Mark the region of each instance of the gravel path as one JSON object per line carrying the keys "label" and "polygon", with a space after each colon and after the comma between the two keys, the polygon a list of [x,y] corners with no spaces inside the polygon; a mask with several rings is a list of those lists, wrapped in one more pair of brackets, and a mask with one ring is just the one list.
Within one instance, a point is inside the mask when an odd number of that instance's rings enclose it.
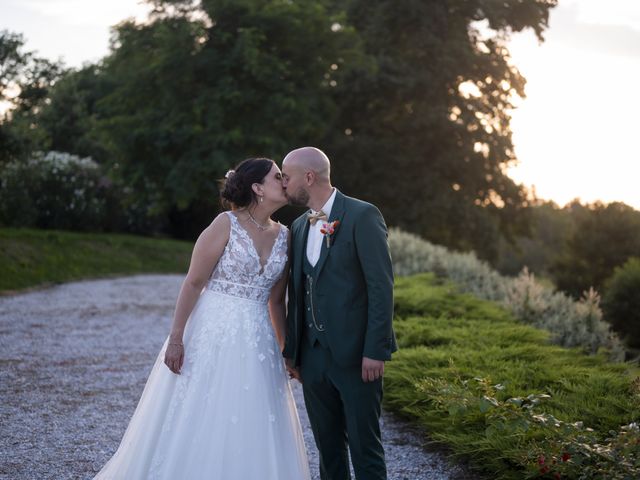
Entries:
{"label": "gravel path", "polygon": [[[168,332],[175,300],[183,277],[176,275],[147,276],[80,282],[9,297],[0,297],[0,479],[14,480],[33,479],[90,479],[115,451],[133,412],[155,358]],[[442,453],[423,449],[421,437],[406,423],[386,413],[383,417],[383,434],[390,480],[471,480],[475,477],[459,465],[451,465]],[[318,478],[317,455],[302,398],[301,387],[293,380],[294,391],[304,429],[314,479]]]}

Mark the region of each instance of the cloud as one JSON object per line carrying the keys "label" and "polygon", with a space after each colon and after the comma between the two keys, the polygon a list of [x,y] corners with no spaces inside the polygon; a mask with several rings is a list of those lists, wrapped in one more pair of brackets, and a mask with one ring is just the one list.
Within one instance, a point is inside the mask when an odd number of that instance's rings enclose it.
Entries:
{"label": "cloud", "polygon": [[[546,35],[547,41],[559,42],[576,49],[592,51],[611,55],[640,58],[640,29],[635,28],[628,24],[617,24],[587,23],[581,20],[580,4],[570,4],[565,7],[560,6],[551,11],[550,27]],[[637,9],[640,10],[640,4]]]}
{"label": "cloud", "polygon": [[71,25],[96,26],[113,25],[128,17],[144,18],[150,7],[139,0],[121,0],[99,1],[75,0],[9,0],[10,5],[15,9],[21,9],[29,11],[36,15],[46,16],[59,22]]}

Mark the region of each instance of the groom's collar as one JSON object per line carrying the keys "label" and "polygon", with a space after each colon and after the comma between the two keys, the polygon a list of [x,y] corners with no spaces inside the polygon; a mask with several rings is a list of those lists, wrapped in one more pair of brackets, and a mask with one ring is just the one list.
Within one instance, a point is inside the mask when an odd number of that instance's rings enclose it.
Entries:
{"label": "groom's collar", "polygon": [[[328,216],[328,222],[336,222],[341,223],[345,214],[344,203],[345,198],[343,194],[336,189],[335,193],[335,200],[332,207],[331,212]],[[320,256],[316,265],[316,276],[319,278],[328,256],[329,256],[331,249],[323,241],[322,244]],[[335,241],[335,236],[340,234],[340,230],[339,227],[331,237],[331,242]]]}
{"label": "groom's collar", "polygon": [[[320,210],[321,210],[327,215],[327,219],[330,216],[331,210],[335,200],[337,192],[338,192],[337,188],[334,187],[332,193]],[[318,212],[310,208],[310,212],[314,214],[317,214]]]}

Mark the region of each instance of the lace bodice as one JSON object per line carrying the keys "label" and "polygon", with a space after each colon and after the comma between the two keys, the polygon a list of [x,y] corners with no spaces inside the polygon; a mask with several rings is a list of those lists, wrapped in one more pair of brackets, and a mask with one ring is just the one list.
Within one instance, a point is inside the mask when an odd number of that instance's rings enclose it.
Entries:
{"label": "lace bodice", "polygon": [[229,239],[222,255],[219,260],[210,277],[206,289],[216,292],[263,303],[268,301],[271,288],[281,277],[287,262],[288,255],[287,238],[287,228],[282,224],[264,268],[261,264],[259,255],[250,236],[232,212],[228,211],[227,213],[231,224]]}

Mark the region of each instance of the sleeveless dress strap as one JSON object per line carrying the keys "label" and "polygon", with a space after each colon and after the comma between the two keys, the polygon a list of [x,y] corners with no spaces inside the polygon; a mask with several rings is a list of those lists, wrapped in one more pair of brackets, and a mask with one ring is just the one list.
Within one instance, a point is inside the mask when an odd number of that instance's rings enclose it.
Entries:
{"label": "sleeveless dress strap", "polygon": [[230,219],[232,226],[232,227],[236,225],[237,219],[237,217],[229,210],[228,210],[224,212]]}
{"label": "sleeveless dress strap", "polygon": [[235,240],[235,236],[237,236],[238,232],[238,219],[230,210],[223,212],[229,217],[230,221],[230,227],[229,238],[228,243],[233,243]]}

